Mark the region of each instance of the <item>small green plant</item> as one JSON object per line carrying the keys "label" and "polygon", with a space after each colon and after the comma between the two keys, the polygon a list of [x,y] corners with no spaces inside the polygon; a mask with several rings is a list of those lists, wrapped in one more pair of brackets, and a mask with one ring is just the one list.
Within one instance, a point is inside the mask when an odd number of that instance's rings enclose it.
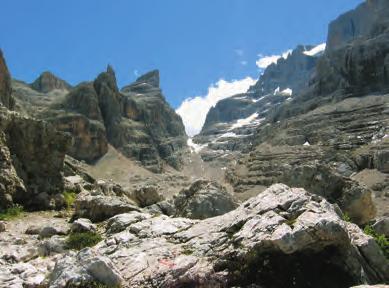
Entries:
{"label": "small green plant", "polygon": [[67,288],[118,288],[121,286],[108,286],[104,284],[99,282],[93,281],[92,282],[88,281],[89,282],[85,282],[74,284],[68,284]]}
{"label": "small green plant", "polygon": [[5,210],[0,212],[0,220],[11,220],[19,217],[22,216],[24,211],[22,206],[21,206],[17,204]]}
{"label": "small green plant", "polygon": [[72,192],[64,192],[63,194],[65,203],[67,210],[70,210],[74,203],[76,198],[76,193]]}
{"label": "small green plant", "polygon": [[377,234],[373,227],[370,225],[366,225],[364,229],[364,233],[374,238],[378,245],[381,249],[386,258],[389,259],[389,239],[387,239],[385,235],[382,234],[382,235]]}
{"label": "small green plant", "polygon": [[102,239],[101,235],[95,232],[78,232],[76,233],[72,233],[67,237],[66,244],[69,249],[80,250],[86,247],[90,247],[94,246],[102,240]]}
{"label": "small green plant", "polygon": [[184,247],[182,251],[182,254],[187,255],[191,255],[195,252],[193,250],[188,247]]}
{"label": "small green plant", "polygon": [[351,218],[347,212],[343,214],[343,220],[346,222],[351,222]]}

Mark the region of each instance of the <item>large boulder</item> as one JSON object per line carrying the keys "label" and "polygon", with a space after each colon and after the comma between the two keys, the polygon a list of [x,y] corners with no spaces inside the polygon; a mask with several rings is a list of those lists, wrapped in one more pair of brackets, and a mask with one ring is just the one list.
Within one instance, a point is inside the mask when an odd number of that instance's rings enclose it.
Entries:
{"label": "large boulder", "polygon": [[89,195],[79,195],[75,202],[75,218],[86,218],[94,222],[103,221],[112,217],[116,215],[125,213],[133,211],[139,211],[139,208],[132,204],[128,203],[122,198],[115,196],[107,196],[99,195],[95,196]]}
{"label": "large boulder", "polygon": [[191,184],[189,187],[182,190],[174,197],[173,202],[176,211],[174,215],[194,219],[204,219],[224,214],[233,210],[238,206],[232,195],[227,190],[225,187],[214,181],[200,179]]}
{"label": "large boulder", "polygon": [[290,188],[281,184],[276,184],[257,196],[244,203],[236,209],[226,214],[200,221],[168,217],[164,215],[146,219],[131,224],[126,230],[112,236],[94,247],[83,250],[77,255],[70,255],[58,262],[50,278],[51,287],[63,287],[67,284],[78,282],[102,282],[101,274],[90,274],[82,264],[91,263],[89,255],[107,260],[107,272],[116,271],[114,274],[130,287],[289,287],[291,282],[296,287],[304,287],[309,283],[311,287],[350,287],[354,285],[384,283],[389,280],[389,263],[372,237],[364,234],[356,225],[343,221],[341,213],[337,207],[330,204],[323,198],[309,193],[302,189]]}
{"label": "large boulder", "polygon": [[54,288],[67,287],[70,285],[85,285],[82,287],[89,287],[88,284],[92,284],[92,282],[98,282],[105,285],[108,287],[120,287],[123,281],[118,272],[110,260],[106,257],[100,255],[96,255],[89,250],[83,250],[74,258],[67,256],[57,262],[56,266],[55,266],[50,278],[50,287]]}
{"label": "large boulder", "polygon": [[133,191],[132,196],[137,202],[141,207],[146,207],[155,204],[164,200],[164,198],[161,192],[161,188],[157,186],[151,185],[146,185],[138,187]]}

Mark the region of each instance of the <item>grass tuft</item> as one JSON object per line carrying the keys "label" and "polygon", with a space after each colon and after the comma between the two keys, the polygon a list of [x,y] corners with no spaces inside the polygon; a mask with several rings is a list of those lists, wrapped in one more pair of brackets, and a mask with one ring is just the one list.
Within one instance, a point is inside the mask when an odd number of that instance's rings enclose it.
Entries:
{"label": "grass tuft", "polygon": [[66,244],[69,249],[80,250],[86,247],[92,247],[99,243],[102,239],[101,235],[95,232],[78,232],[76,233],[72,233],[67,237]]}
{"label": "grass tuft", "polygon": [[378,245],[381,249],[386,258],[389,259],[389,239],[387,239],[385,235],[382,234],[382,235],[377,234],[373,227],[370,225],[366,225],[364,229],[364,233],[374,238]]}
{"label": "grass tuft", "polygon": [[72,207],[75,201],[76,197],[76,193],[72,192],[64,192],[63,194],[66,207],[67,210],[70,210]]}
{"label": "grass tuft", "polygon": [[22,206],[17,204],[5,210],[0,212],[0,220],[4,220],[5,221],[14,219],[19,217],[23,215],[24,210]]}

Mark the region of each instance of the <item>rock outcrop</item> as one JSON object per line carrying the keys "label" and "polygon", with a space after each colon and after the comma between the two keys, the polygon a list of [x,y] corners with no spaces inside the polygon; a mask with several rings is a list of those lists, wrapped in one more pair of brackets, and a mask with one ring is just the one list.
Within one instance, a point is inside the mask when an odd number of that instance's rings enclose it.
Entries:
{"label": "rock outcrop", "polygon": [[4,106],[9,109],[13,109],[15,104],[15,102],[12,96],[11,77],[8,70],[5,60],[3,56],[3,53],[0,49],[0,103]]}
{"label": "rock outcrop", "polygon": [[[200,221],[158,216],[152,218],[135,220],[123,231],[112,235],[93,248],[85,249],[76,255],[71,254],[57,262],[53,272],[50,276],[50,287],[63,287],[85,280],[85,285],[93,281],[107,284],[108,279],[115,279],[114,283],[120,283],[124,287],[288,287],[293,282],[295,287],[304,287],[309,283],[314,287],[349,287],[365,283],[384,283],[389,280],[388,262],[373,239],[362,232],[356,225],[343,221],[339,210],[321,197],[313,195],[301,189],[292,189],[278,183],[256,197],[244,203],[236,209],[224,215]],[[96,273],[84,264],[96,262],[87,260],[93,257],[99,263],[103,262],[105,268]]]}
{"label": "rock outcrop", "polygon": [[50,92],[54,90],[70,90],[71,86],[63,80],[59,78],[50,72],[48,71],[44,71],[31,85],[31,87],[35,90],[42,93],[46,93]]}

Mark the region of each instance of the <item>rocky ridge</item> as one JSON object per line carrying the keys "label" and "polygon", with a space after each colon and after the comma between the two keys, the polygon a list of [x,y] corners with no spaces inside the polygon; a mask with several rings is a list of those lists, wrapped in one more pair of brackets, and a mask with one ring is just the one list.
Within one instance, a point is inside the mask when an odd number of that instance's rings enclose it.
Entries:
{"label": "rocky ridge", "polygon": [[155,172],[161,172],[164,168],[165,163],[177,169],[182,166],[181,152],[186,148],[186,137],[181,119],[172,109],[165,100],[159,87],[159,71],[153,71],[141,77],[133,84],[124,88],[120,92],[117,86],[115,74],[112,68],[108,67],[106,72],[101,73],[92,83],[86,82],[80,84],[73,88],[64,81],[47,72],[43,73],[31,86],[19,81],[13,81],[14,95],[18,103],[18,110],[24,113],[51,123],[59,130],[72,134],[72,144],[68,153],[72,157],[92,163],[107,153],[109,143],[119,150],[125,155],[138,161],[149,169]]}

